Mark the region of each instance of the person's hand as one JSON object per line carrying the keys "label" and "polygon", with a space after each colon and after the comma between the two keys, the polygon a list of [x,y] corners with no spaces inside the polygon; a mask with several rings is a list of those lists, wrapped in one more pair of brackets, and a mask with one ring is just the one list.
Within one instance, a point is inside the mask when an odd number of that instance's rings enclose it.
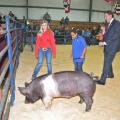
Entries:
{"label": "person's hand", "polygon": [[81,55],[80,58],[83,59],[84,57],[84,55]]}
{"label": "person's hand", "polygon": [[99,46],[102,46],[107,45],[106,42],[99,42]]}
{"label": "person's hand", "polygon": [[105,43],[104,41],[104,45],[107,45],[106,41]]}
{"label": "person's hand", "polygon": [[53,55],[53,58],[56,58],[56,55]]}
{"label": "person's hand", "polygon": [[104,46],[104,42],[99,42],[99,46],[101,47]]}

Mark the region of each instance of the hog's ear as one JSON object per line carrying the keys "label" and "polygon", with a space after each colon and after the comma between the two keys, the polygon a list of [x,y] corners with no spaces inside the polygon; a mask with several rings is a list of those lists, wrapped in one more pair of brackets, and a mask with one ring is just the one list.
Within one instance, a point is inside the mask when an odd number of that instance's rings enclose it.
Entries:
{"label": "hog's ear", "polygon": [[25,97],[28,93],[28,91],[26,87],[18,87],[18,89],[22,95],[23,94]]}
{"label": "hog's ear", "polygon": [[25,86],[26,88],[29,84],[30,83],[25,82]]}

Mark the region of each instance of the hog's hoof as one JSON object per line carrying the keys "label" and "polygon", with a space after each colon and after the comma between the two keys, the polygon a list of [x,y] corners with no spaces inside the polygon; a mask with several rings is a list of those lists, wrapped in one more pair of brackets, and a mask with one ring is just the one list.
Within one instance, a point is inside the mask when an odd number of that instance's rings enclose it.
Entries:
{"label": "hog's hoof", "polygon": [[25,99],[25,104],[27,104],[32,103],[27,99]]}
{"label": "hog's hoof", "polygon": [[85,112],[88,112],[92,109],[86,109]]}
{"label": "hog's hoof", "polygon": [[45,107],[46,112],[47,111],[50,111],[51,109],[51,107]]}
{"label": "hog's hoof", "polygon": [[86,106],[85,112],[89,112],[91,110],[91,106],[87,107]]}
{"label": "hog's hoof", "polygon": [[79,103],[81,104],[85,101],[84,100],[81,96]]}
{"label": "hog's hoof", "polygon": [[82,100],[81,99],[78,103],[82,104],[84,101]]}
{"label": "hog's hoof", "polygon": [[45,104],[45,110],[49,111],[50,109],[51,111],[51,104],[52,106],[51,100],[49,103]]}

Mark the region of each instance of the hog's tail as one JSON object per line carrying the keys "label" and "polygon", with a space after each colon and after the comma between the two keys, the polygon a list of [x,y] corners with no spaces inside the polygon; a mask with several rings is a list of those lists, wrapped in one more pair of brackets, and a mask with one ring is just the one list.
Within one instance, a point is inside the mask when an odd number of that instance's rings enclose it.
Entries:
{"label": "hog's tail", "polygon": [[92,79],[94,80],[98,80],[99,78],[97,75],[96,77],[92,71],[90,74],[89,74]]}

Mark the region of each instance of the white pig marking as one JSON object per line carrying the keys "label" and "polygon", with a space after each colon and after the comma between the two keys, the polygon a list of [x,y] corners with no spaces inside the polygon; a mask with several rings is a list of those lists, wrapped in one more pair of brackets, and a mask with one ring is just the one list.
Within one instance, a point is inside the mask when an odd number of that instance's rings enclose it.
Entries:
{"label": "white pig marking", "polygon": [[49,76],[45,78],[42,82],[44,91],[45,92],[45,96],[54,97],[56,97],[60,95],[59,91],[58,90],[58,85],[54,79],[53,79],[52,75],[49,75]]}

